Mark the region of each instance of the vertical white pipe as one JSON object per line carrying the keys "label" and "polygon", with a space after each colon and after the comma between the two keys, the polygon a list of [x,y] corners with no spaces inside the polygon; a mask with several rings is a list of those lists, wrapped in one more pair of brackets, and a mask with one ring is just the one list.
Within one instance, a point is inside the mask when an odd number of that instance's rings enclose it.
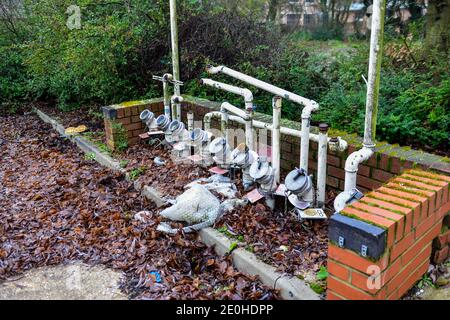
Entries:
{"label": "vertical white pipe", "polygon": [[222,134],[224,137],[227,143],[229,144],[228,125],[228,112],[224,109],[222,109],[221,112],[221,128]]}
{"label": "vertical white pipe", "polygon": [[363,145],[366,147],[371,148],[375,147],[375,138],[379,96],[379,87],[381,75],[381,65],[383,53],[383,46],[384,24],[386,0],[374,0],[373,5],[370,46],[369,67],[367,83],[366,113],[365,118],[365,128]]}
{"label": "vertical white pipe", "polygon": [[[178,34],[177,17],[177,13],[176,0],[169,0],[170,9],[170,13],[171,35],[172,55],[173,75],[174,81],[175,79],[174,92],[175,97],[181,95],[180,85],[176,82],[180,80],[179,52],[178,43]],[[176,120],[181,121],[181,104],[175,104],[176,112]]]}
{"label": "vertical white pipe", "polygon": [[190,110],[187,114],[188,131],[191,132],[193,131],[194,127],[194,113],[191,111]]}
{"label": "vertical white pipe", "polygon": [[281,114],[282,98],[279,96],[275,96],[272,101],[273,109],[273,113],[272,138],[272,166],[275,172],[275,182],[280,184],[280,137],[280,124]]}
{"label": "vertical white pipe", "polygon": [[253,127],[253,96],[252,94],[252,99],[247,101],[245,101],[246,113],[247,117],[245,126],[246,140],[246,144],[250,151],[256,151],[255,148],[254,136]]}
{"label": "vertical white pipe", "polygon": [[249,149],[250,150],[254,151],[254,140],[252,119],[252,115],[250,113],[249,115],[249,119],[245,121],[245,130],[246,140],[246,144]]}
{"label": "vertical white pipe", "polygon": [[168,82],[164,80],[163,81],[163,85],[164,103],[164,113],[169,119],[171,122],[171,103],[170,98],[171,100],[170,94],[168,90]]}
{"label": "vertical white pipe", "polygon": [[318,160],[317,183],[317,203],[318,207],[323,208],[325,204],[326,196],[326,184],[327,162],[327,157],[328,135],[328,125],[324,124],[319,124],[319,132],[318,155]]}
{"label": "vertical white pipe", "polygon": [[308,166],[309,148],[309,144],[310,122],[310,118],[302,117],[301,128],[301,140],[300,161],[300,168],[305,170],[306,174],[308,173]]}
{"label": "vertical white pipe", "polygon": [[374,0],[373,9],[371,30],[370,49],[369,62],[368,81],[366,103],[365,128],[364,135],[363,148],[353,153],[347,158],[345,168],[345,191],[349,191],[356,187],[357,181],[357,173],[359,164],[369,159],[374,153],[377,115],[378,111],[378,102],[379,88],[381,73],[381,64],[383,52],[384,17],[385,15],[385,0]]}

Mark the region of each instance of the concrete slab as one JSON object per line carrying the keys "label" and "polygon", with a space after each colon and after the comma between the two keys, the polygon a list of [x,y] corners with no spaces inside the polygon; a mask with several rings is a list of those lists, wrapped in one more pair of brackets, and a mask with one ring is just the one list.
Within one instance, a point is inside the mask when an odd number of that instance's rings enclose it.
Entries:
{"label": "concrete slab", "polygon": [[0,300],[128,300],[127,296],[120,291],[119,287],[122,277],[121,273],[99,266],[90,266],[80,263],[51,267],[45,267],[31,270],[27,272],[20,278],[0,283]]}

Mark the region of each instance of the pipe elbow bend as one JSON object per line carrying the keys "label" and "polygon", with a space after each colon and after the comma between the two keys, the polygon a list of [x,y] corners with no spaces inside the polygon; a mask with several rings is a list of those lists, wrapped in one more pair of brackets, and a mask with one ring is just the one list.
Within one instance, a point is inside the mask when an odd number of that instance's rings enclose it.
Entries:
{"label": "pipe elbow bend", "polygon": [[224,66],[219,66],[215,67],[212,65],[207,65],[206,70],[209,74],[217,74],[223,70]]}
{"label": "pipe elbow bend", "polygon": [[172,96],[172,100],[171,98],[172,103],[178,104],[176,103],[182,103],[184,101],[183,97],[179,96]]}
{"label": "pipe elbow bend", "polygon": [[302,118],[304,119],[309,118],[311,117],[311,113],[315,111],[319,110],[319,105],[318,103],[314,101],[311,101],[303,108],[302,113]]}
{"label": "pipe elbow bend", "polygon": [[252,92],[248,89],[244,88],[243,90],[242,88],[242,93],[245,100],[245,102],[253,102],[253,96]]}
{"label": "pipe elbow bend", "polygon": [[163,80],[165,81],[169,81],[173,80],[173,75],[169,73],[165,73],[163,76]]}
{"label": "pipe elbow bend", "polygon": [[355,152],[354,152],[347,158],[345,166],[345,171],[348,172],[357,172],[358,170],[359,165],[363,162],[369,159],[373,154],[373,150],[368,148],[363,148],[359,150]]}
{"label": "pipe elbow bend", "polygon": [[329,147],[331,151],[336,152],[342,152],[348,149],[348,145],[347,141],[346,141],[340,137],[337,137],[337,141],[330,141],[329,143]]}

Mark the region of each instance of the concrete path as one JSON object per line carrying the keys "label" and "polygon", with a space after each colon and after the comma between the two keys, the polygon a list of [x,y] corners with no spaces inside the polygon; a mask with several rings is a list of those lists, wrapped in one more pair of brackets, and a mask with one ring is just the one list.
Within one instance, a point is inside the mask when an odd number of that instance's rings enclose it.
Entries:
{"label": "concrete path", "polygon": [[0,283],[0,300],[126,300],[127,296],[122,293],[119,288],[119,284],[121,279],[121,273],[99,266],[90,266],[80,263],[74,263],[74,264],[40,268],[31,270],[15,280],[7,281]]}

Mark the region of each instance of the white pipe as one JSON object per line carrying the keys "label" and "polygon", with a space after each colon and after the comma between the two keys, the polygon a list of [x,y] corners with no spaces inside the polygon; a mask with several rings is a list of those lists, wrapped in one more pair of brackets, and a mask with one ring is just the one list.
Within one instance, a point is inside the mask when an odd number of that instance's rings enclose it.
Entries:
{"label": "white pipe", "polygon": [[226,110],[240,117],[244,120],[244,124],[247,119],[248,121],[248,116],[246,112],[243,110],[238,108],[227,102],[223,102],[221,105],[221,110]]}
{"label": "white pipe", "polygon": [[225,139],[228,144],[230,143],[229,138],[228,126],[228,122],[229,116],[227,111],[225,108],[221,108],[221,130],[222,134],[225,138]]}
{"label": "white pipe", "polygon": [[310,121],[311,113],[319,109],[319,105],[314,101],[303,97],[262,81],[239,72],[224,66],[212,67],[214,66],[207,66],[207,71],[211,74],[223,73],[274,94],[296,103],[304,106],[302,113],[302,126],[300,163],[300,167],[303,168],[307,173],[308,169],[309,138]]}
{"label": "white pipe", "polygon": [[222,114],[218,111],[213,111],[206,114],[205,113],[204,120],[204,129],[206,132],[210,132],[210,126],[211,120],[212,118],[216,118],[220,119]]}
{"label": "white pipe", "polygon": [[272,103],[273,107],[273,113],[272,136],[272,165],[275,171],[275,182],[280,184],[280,136],[280,126],[281,114],[282,98],[279,96],[275,96]]}
{"label": "white pipe", "polygon": [[366,100],[366,109],[363,148],[351,154],[346,161],[345,170],[345,191],[349,191],[356,188],[357,173],[359,164],[367,160],[373,155],[375,145],[374,138],[376,130],[376,121],[378,109],[378,100],[380,76],[382,53],[384,25],[385,0],[374,0],[372,18],[370,48],[367,95]]}
{"label": "white pipe", "polygon": [[191,132],[193,131],[194,127],[194,113],[190,111],[187,114],[188,131]]}
{"label": "white pipe", "polygon": [[344,191],[350,191],[356,187],[357,172],[358,170],[359,164],[367,160],[372,156],[374,152],[372,148],[365,147],[353,153],[347,158],[345,166],[345,172],[346,170],[345,179],[345,187]]}
{"label": "white pipe", "polygon": [[322,124],[318,127],[320,128],[318,148],[318,160],[317,183],[317,203],[318,207],[323,208],[325,204],[326,196],[326,185],[327,163],[327,156],[328,134],[328,127],[326,124]]}
{"label": "white pipe", "polygon": [[[211,86],[222,90],[240,95],[244,97],[245,105],[245,112],[235,107],[230,104],[226,104],[224,108],[231,108],[227,110],[241,117],[245,120],[246,144],[250,150],[254,150],[253,124],[253,95],[251,91],[247,89],[234,86],[219,82],[209,79],[201,79],[202,84]],[[225,105],[223,103],[222,107]]]}
{"label": "white pipe", "polygon": [[171,114],[171,100],[169,90],[168,81],[173,79],[172,75],[167,73],[163,75],[163,86],[164,106],[164,114],[170,119],[172,115]]}
{"label": "white pipe", "polygon": [[253,95],[251,91],[245,88],[242,88],[215,81],[210,79],[201,79],[201,83],[205,85],[208,85],[219,89],[239,95],[243,97],[244,97],[245,105],[246,110],[250,110],[253,111]]}
{"label": "white pipe", "polygon": [[[328,138],[328,143],[330,150],[335,151],[341,152],[346,150],[349,144],[345,140],[338,136],[338,141],[333,143],[333,138]],[[288,135],[296,137],[301,138],[302,132],[298,130],[286,127],[280,127],[280,133],[284,135]],[[253,125],[255,128],[273,130],[273,126],[267,123],[255,120],[253,120]],[[237,122],[241,124],[245,124],[245,122],[242,118],[230,115],[229,117],[229,121]],[[310,133],[309,136],[309,141],[319,142],[319,135]]]}
{"label": "white pipe", "polygon": [[[178,34],[177,17],[177,13],[176,0],[169,0],[170,12],[171,37],[172,56],[173,74],[173,79],[175,80],[174,91],[174,96],[180,96],[181,94],[180,84],[176,81],[180,80],[179,49],[178,44]],[[176,120],[181,121],[181,106],[178,102],[176,105],[175,103],[176,113]]]}
{"label": "white pipe", "polygon": [[273,94],[296,103],[303,105],[308,108],[309,112],[313,111],[318,109],[318,105],[315,101],[302,97],[298,95],[275,86],[262,81],[229,68],[224,66],[218,66],[216,67],[210,66],[207,67],[207,72],[211,74],[223,73],[237,79],[269,92]]}
{"label": "white pipe", "polygon": [[310,118],[305,117],[304,118],[302,114],[301,131],[301,141],[300,164],[300,168],[304,169],[307,175],[308,172],[308,164],[309,148],[310,122]]}

